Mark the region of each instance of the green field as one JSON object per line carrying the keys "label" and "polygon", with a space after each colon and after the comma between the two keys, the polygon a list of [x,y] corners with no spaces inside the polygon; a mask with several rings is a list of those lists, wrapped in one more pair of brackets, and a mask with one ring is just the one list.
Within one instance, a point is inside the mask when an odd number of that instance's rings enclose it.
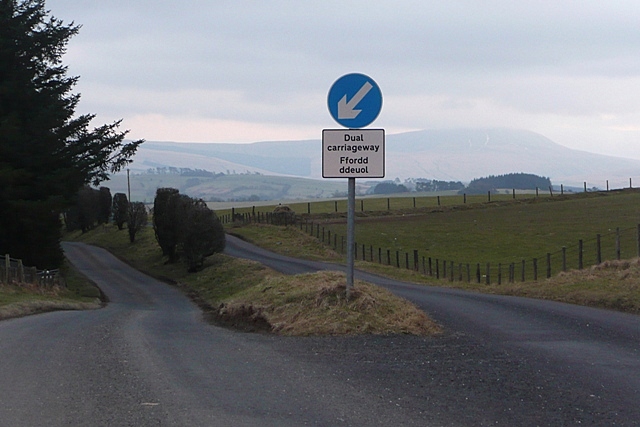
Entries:
{"label": "green field", "polygon": [[[537,277],[546,277],[549,258],[551,274],[579,267],[579,241],[582,240],[582,262],[585,267],[597,263],[597,235],[600,234],[600,260],[614,259],[618,258],[616,230],[619,229],[620,258],[630,258],[638,256],[637,227],[640,222],[640,192],[636,190],[617,191],[555,196],[518,195],[514,201],[512,194],[495,196],[488,203],[486,195],[468,197],[465,204],[460,195],[440,196],[440,206],[436,197],[418,197],[363,199],[356,202],[356,236],[358,259],[401,266],[415,269],[414,250],[418,257],[418,270],[427,270],[431,258],[431,273],[435,274],[437,259],[439,276],[445,273],[442,262],[446,260],[447,276],[452,275],[451,262],[454,266],[453,277],[467,279],[467,263],[475,281],[479,263],[483,281],[487,273],[487,262],[490,280],[509,280],[509,266],[513,263],[513,279],[521,279],[523,259],[526,279],[533,279],[535,258],[537,265]],[[346,239],[346,200],[337,201],[337,214],[335,201],[290,205],[308,223],[301,226],[307,231],[328,242],[331,235],[331,246],[343,253]],[[269,211],[269,207],[259,207],[257,211]],[[251,208],[237,209],[241,213]],[[314,224],[312,233],[310,222]]]}

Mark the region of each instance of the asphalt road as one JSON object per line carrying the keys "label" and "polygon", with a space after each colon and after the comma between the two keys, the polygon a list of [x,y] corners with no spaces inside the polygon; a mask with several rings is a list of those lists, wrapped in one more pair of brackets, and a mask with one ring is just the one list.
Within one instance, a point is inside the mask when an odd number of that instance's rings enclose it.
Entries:
{"label": "asphalt road", "polygon": [[[80,312],[57,312],[0,322],[0,426],[270,426],[335,425],[503,426],[637,425],[640,418],[640,317],[547,302],[482,295],[405,284],[358,273],[359,277],[385,286],[415,302],[446,327],[445,335],[434,338],[391,336],[290,338],[234,332],[205,323],[199,310],[176,289],[136,272],[102,250],[76,243],[64,245],[68,258],[101,287],[111,300],[105,309]],[[281,271],[302,272],[331,266],[288,259],[250,247],[230,237],[227,253],[258,259]]]}

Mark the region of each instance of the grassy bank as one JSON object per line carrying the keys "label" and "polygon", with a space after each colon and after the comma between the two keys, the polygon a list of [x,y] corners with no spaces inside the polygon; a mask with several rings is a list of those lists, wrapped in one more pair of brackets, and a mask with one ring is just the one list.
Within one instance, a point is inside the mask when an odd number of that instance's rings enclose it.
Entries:
{"label": "grassy bank", "polygon": [[66,286],[43,287],[30,284],[0,284],[0,320],[56,310],[72,310],[101,308],[100,293],[98,288],[88,281],[69,265],[65,264],[61,270]]}
{"label": "grassy bank", "polygon": [[[118,231],[115,226],[104,226],[85,234],[74,233],[67,238],[103,247],[140,270],[179,286],[205,309],[207,317],[216,322],[251,331],[264,330],[285,335],[391,334],[402,333],[429,335],[439,333],[440,328],[421,311],[411,304],[378,287],[358,281],[350,298],[346,299],[345,274],[334,272],[322,272],[304,275],[286,276],[269,269],[258,263],[217,254],[206,259],[203,270],[191,275],[182,263],[166,264],[150,227],[146,228],[137,236],[134,244],[129,243],[126,231]],[[277,235],[271,235],[273,245],[280,245],[285,252],[302,254],[313,259],[340,259],[338,255],[329,250],[310,237],[294,231],[289,234],[276,229]]]}

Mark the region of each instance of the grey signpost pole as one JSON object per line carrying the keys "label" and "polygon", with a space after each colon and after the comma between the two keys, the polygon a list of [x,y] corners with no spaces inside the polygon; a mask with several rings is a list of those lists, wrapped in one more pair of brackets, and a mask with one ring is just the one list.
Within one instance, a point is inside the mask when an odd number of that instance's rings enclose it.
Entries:
{"label": "grey signpost pole", "polygon": [[382,95],[379,87],[370,77],[355,72],[341,77],[330,87],[327,103],[331,116],[348,130],[323,129],[322,174],[324,178],[348,178],[347,243],[347,273],[346,296],[350,297],[354,283],[355,244],[355,185],[356,175],[360,177],[384,177],[384,129],[362,129],[376,119],[382,107]]}
{"label": "grey signpost pole", "polygon": [[354,282],[354,276],[355,232],[355,182],[356,178],[348,178],[348,201],[347,224],[347,281],[346,290],[347,298],[349,298]]}

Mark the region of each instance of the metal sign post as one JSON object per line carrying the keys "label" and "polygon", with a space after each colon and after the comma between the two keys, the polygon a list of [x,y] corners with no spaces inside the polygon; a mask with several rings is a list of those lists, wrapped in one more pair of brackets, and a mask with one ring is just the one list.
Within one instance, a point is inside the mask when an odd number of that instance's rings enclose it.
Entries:
{"label": "metal sign post", "polygon": [[324,178],[348,178],[347,243],[347,278],[346,293],[348,298],[353,287],[354,281],[355,246],[355,177],[383,178],[385,173],[384,154],[385,135],[383,129],[361,129],[371,123],[379,114],[382,104],[382,94],[376,82],[366,75],[354,73],[343,76],[332,85],[328,97],[328,108],[334,120],[348,129],[323,129],[322,173]]}
{"label": "metal sign post", "polygon": [[347,282],[346,286],[347,298],[348,298],[354,283],[354,273],[355,251],[355,184],[356,178],[348,178],[348,201],[347,224]]}

